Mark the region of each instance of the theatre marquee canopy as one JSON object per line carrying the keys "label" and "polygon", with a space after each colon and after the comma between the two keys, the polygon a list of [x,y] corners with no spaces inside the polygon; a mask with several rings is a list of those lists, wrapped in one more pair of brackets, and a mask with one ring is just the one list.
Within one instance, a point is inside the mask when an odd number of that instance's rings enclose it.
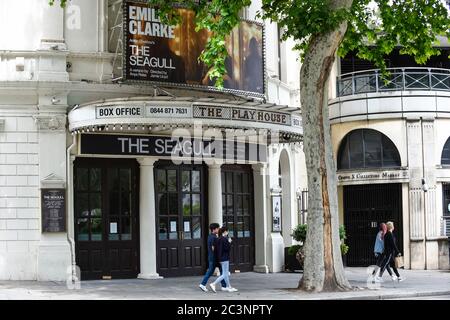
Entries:
{"label": "theatre marquee canopy", "polygon": [[257,131],[264,130],[288,138],[293,141],[301,140],[302,130],[299,109],[265,103],[212,98],[170,97],[152,97],[144,98],[140,97],[132,99],[115,99],[90,103],[76,107],[69,112],[69,131],[74,132],[92,132],[106,130],[111,130],[162,131],[182,127],[189,128],[193,126],[207,128],[253,130]]}

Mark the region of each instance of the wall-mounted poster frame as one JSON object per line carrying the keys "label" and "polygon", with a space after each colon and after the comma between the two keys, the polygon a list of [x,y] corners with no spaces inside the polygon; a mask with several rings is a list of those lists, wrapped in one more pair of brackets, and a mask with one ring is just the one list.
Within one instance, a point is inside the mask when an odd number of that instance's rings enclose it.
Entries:
{"label": "wall-mounted poster frame", "polygon": [[[180,5],[176,8],[182,12],[183,24],[173,29],[161,24],[156,29],[152,26],[158,23],[156,14],[152,11],[148,11],[147,19],[142,20],[143,14],[138,15],[130,14],[129,7],[133,5],[142,7],[147,4],[147,0],[123,0],[123,76],[125,82],[175,87],[195,88],[212,91],[223,91],[238,94],[264,98],[267,91],[265,59],[266,52],[264,23],[243,19],[230,37],[227,50],[231,52],[225,63],[228,71],[223,89],[216,88],[206,76],[205,68],[199,65],[198,57],[208,37],[205,31],[193,32],[193,14],[187,8]],[[137,45],[146,43],[139,48],[147,47],[146,51],[139,49],[135,50]],[[183,47],[185,43],[189,44],[187,49]],[[141,66],[136,68],[138,59]],[[157,34],[150,30],[159,30]],[[140,56],[140,51],[145,57]]]}
{"label": "wall-mounted poster frame", "polygon": [[281,222],[282,216],[281,217],[282,207],[282,195],[280,194],[274,194],[270,197],[272,197],[272,232],[281,232],[282,230],[282,220]]}

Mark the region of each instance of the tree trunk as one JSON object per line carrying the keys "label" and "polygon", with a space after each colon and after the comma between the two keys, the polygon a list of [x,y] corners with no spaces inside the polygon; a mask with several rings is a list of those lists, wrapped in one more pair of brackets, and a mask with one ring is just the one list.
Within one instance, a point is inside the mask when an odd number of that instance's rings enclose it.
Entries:
{"label": "tree trunk", "polygon": [[[337,49],[343,38],[347,27],[347,23],[342,23],[339,27],[330,32],[313,36],[302,66],[300,78],[302,113],[304,132],[304,148],[308,176],[309,202],[307,221],[308,226],[305,244],[305,254],[304,273],[299,285],[301,289],[314,292],[347,290],[352,288],[345,276],[340,248],[337,191],[336,167],[334,162],[331,141],[328,107],[328,82]],[[331,11],[340,8],[350,8],[352,0],[331,0]]]}

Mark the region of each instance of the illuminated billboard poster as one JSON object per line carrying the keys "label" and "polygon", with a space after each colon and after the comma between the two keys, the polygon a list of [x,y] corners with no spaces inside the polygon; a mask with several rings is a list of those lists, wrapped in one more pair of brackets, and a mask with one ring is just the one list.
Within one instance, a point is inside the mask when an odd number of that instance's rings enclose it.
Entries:
{"label": "illuminated billboard poster", "polygon": [[[198,32],[195,31],[194,15],[193,11],[186,9],[178,9],[183,21],[181,25],[173,26],[162,24],[155,9],[147,6],[146,2],[124,2],[124,34],[125,38],[124,77],[128,80],[160,82],[180,85],[201,86],[213,86],[213,82],[207,76],[208,68],[198,59],[208,40],[209,33],[203,30]],[[232,33],[227,39],[226,44],[229,55],[225,61],[227,73],[224,83],[225,89],[235,90],[255,93],[260,95],[264,94],[263,26],[255,22],[241,21],[239,26],[234,29]]]}

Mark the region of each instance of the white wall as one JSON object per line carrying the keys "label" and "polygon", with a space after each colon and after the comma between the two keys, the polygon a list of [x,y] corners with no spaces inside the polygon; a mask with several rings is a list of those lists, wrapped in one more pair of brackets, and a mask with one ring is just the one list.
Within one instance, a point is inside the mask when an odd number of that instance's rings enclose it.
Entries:
{"label": "white wall", "polygon": [[16,111],[22,106],[8,106],[2,105],[0,109],[0,118],[5,120],[5,126],[4,131],[0,131],[0,279],[5,280],[13,279],[20,280],[36,279],[37,257],[37,248],[40,238],[40,223],[38,187],[39,183],[38,170],[38,137],[36,125],[30,115],[36,111],[36,107],[27,108],[21,112]]}
{"label": "white wall", "polygon": [[105,1],[99,0],[73,0],[66,6],[65,13],[64,36],[67,46],[70,51],[81,52],[97,52],[103,49],[103,33],[108,31],[104,29],[101,29],[107,19],[105,15],[100,16],[100,13],[104,12]]}
{"label": "white wall", "polygon": [[43,25],[43,20],[44,6],[48,6],[48,0],[16,0],[12,1],[8,0],[0,0],[0,50],[33,50],[38,49],[43,32],[42,28],[35,27]]}

